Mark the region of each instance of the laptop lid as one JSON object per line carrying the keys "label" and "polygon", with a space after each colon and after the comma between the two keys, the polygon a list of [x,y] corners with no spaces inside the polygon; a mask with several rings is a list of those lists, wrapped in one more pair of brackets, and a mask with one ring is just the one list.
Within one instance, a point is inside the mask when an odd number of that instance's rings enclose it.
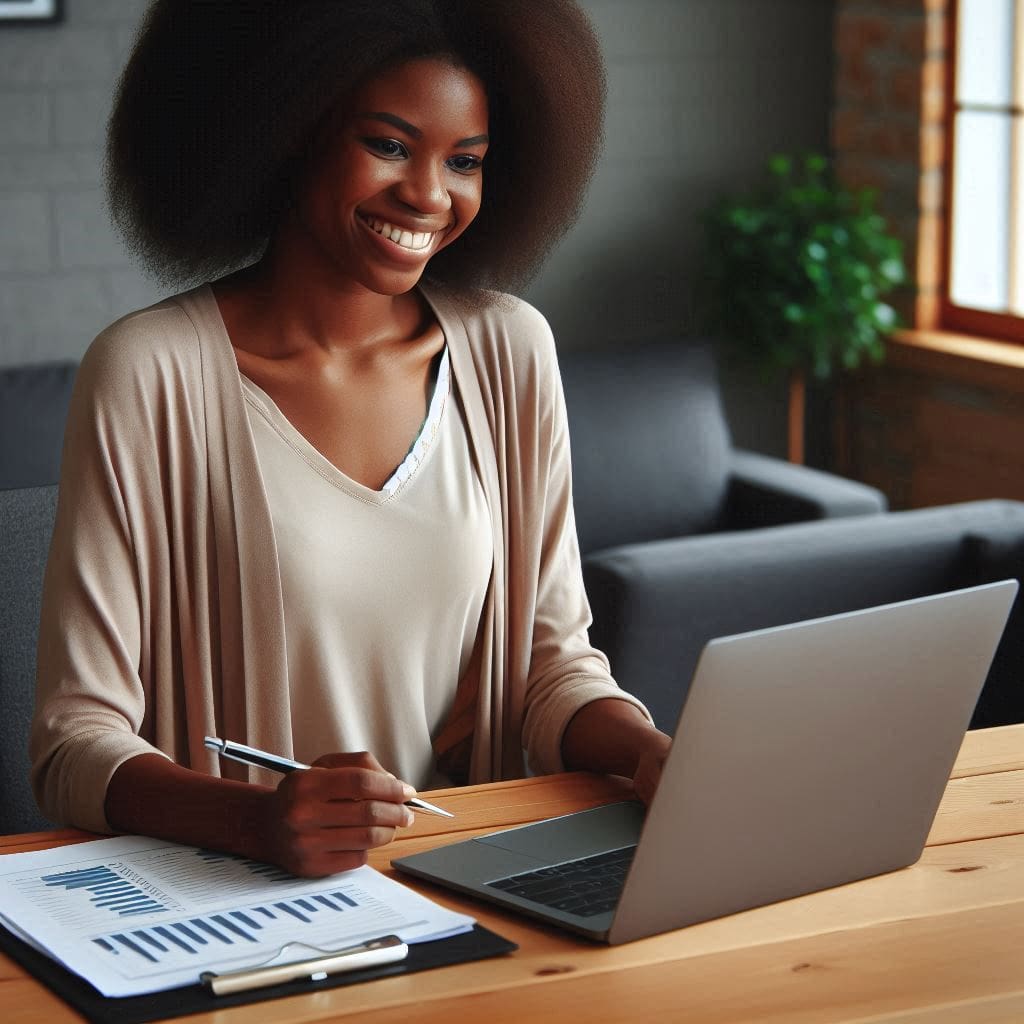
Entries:
{"label": "laptop lid", "polygon": [[616,943],[904,867],[919,859],[1017,591],[1016,580],[998,583],[712,641],[704,649],[608,938]]}
{"label": "laptop lid", "polygon": [[[657,793],[644,819],[638,805],[611,805],[454,844],[392,862],[398,869],[615,944],[906,866],[918,860],[1018,588],[1016,580],[1003,582],[710,641],[698,663]],[[496,879],[640,841],[615,911],[585,920],[507,895],[490,884]]]}

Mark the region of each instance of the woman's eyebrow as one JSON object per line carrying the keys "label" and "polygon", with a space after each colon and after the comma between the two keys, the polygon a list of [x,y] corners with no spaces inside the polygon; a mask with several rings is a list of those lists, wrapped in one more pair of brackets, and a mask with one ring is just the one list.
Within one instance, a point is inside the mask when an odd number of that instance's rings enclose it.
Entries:
{"label": "woman's eyebrow", "polygon": [[418,139],[422,138],[422,131],[418,128],[394,114],[386,112],[365,112],[358,115],[358,118],[381,121],[399,129],[413,138]]}
{"label": "woman's eyebrow", "polygon": [[[377,120],[388,124],[399,129],[414,139],[422,139],[423,131],[395,114],[387,112],[377,112],[363,112],[356,116],[362,119]],[[457,141],[456,145],[460,147],[470,147],[489,143],[489,137],[486,133]]]}

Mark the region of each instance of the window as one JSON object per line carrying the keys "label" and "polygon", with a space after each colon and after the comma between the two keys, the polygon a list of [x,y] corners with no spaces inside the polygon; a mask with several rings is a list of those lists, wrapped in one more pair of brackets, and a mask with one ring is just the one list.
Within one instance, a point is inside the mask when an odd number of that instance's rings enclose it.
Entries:
{"label": "window", "polygon": [[948,247],[948,291],[943,311],[943,323],[949,328],[1024,341],[1024,0],[958,0],[955,6],[955,37],[952,118],[952,150]]}

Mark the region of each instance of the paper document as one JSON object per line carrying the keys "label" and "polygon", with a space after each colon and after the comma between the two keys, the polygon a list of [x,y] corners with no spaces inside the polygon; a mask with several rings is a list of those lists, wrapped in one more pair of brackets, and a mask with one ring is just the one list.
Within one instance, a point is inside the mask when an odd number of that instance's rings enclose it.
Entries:
{"label": "paper document", "polygon": [[396,934],[407,942],[425,941],[470,930],[475,920],[445,909],[368,867],[314,880],[297,878],[274,866],[221,853],[140,837],[117,837],[49,850],[0,857],[0,922],[20,938],[54,958],[108,996],[137,995],[197,982],[202,971],[224,972],[305,959],[387,934]]}

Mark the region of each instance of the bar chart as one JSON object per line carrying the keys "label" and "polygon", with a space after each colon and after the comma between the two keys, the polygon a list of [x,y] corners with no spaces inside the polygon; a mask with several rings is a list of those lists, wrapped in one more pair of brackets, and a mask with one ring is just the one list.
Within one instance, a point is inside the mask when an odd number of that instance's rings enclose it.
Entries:
{"label": "bar chart", "polygon": [[448,911],[367,867],[320,879],[296,878],[281,868],[228,854],[141,837],[117,837],[70,847],[4,857],[0,878],[0,923],[22,935],[109,995],[125,995],[194,983],[203,971],[229,971],[309,959],[384,935],[397,935],[409,943],[468,930],[473,919]]}
{"label": "bar chart", "polygon": [[134,884],[104,865],[99,865],[82,869],[41,876],[41,882],[48,887],[62,887],[68,891],[80,890],[86,894],[95,908],[108,910],[122,917],[150,913],[166,909],[164,905],[141,890]]}
{"label": "bar chart", "polygon": [[[331,914],[351,913],[364,905],[352,895],[339,889],[331,892],[316,892],[306,896],[217,913],[106,934],[93,938],[93,943],[101,950],[113,956],[130,955],[155,965],[182,956],[207,956],[212,951],[227,952],[229,948],[261,945],[275,935],[287,942],[305,941],[300,925],[324,925],[331,935],[337,922],[330,920]],[[321,928],[316,928],[317,937],[322,935]]]}

